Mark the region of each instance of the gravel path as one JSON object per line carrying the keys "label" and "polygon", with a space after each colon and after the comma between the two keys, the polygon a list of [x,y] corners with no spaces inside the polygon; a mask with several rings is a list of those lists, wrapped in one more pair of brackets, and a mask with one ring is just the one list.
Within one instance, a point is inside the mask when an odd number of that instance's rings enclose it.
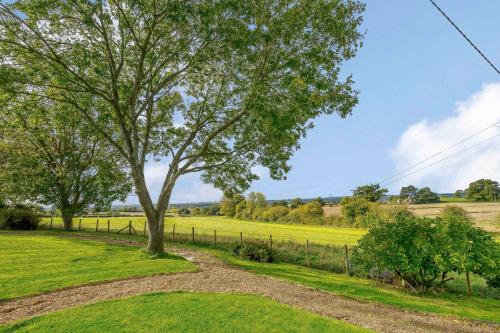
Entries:
{"label": "gravel path", "polygon": [[[198,264],[200,272],[165,274],[73,287],[40,295],[20,298],[0,303],[0,324],[10,323],[18,320],[40,315],[71,307],[124,297],[138,295],[150,292],[173,291],[241,293],[259,294],[283,303],[328,317],[342,320],[353,324],[383,332],[500,332],[500,325],[490,324],[402,310],[369,302],[365,302],[335,295],[331,293],[251,273],[237,268],[229,267],[221,261],[203,252],[178,248],[169,248],[169,252],[178,254]],[[106,239],[107,242],[133,246],[144,245],[138,242]]]}

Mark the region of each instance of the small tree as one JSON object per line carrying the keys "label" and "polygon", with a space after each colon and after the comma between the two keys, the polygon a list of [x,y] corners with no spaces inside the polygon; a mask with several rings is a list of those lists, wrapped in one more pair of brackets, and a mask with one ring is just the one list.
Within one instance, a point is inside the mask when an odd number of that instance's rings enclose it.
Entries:
{"label": "small tree", "polygon": [[454,197],[455,198],[463,198],[464,196],[464,191],[462,190],[457,190],[456,192],[455,190]]}
{"label": "small tree", "polygon": [[463,208],[455,206],[447,206],[441,215],[448,227],[448,233],[450,240],[451,250],[448,259],[454,271],[460,274],[466,272],[467,274],[472,273],[483,277],[491,287],[499,287],[498,283],[500,280],[500,244],[493,239],[492,235],[480,228],[474,227],[471,217]]}
{"label": "small tree", "polygon": [[398,214],[394,223],[381,223],[372,227],[369,231],[359,242],[353,251],[353,262],[366,271],[375,267],[381,269],[386,268],[395,273],[405,281],[411,289],[417,292],[424,292],[443,285],[452,278],[447,275],[451,272],[461,273],[467,270],[483,276],[492,284],[498,276],[498,270],[500,266],[500,247],[487,232],[473,226],[462,212],[448,211],[443,218],[419,218],[409,214]]}
{"label": "small tree", "polygon": [[376,202],[380,200],[388,191],[386,188],[381,188],[379,184],[367,184],[369,185],[360,186],[356,188],[353,192],[353,196],[356,197],[365,199],[371,202]]}
{"label": "small tree", "polygon": [[34,202],[45,205],[53,205],[61,212],[65,230],[73,230],[72,219],[75,214],[80,213],[92,206],[97,210],[109,207],[113,201],[124,200],[131,190],[131,186],[124,162],[121,157],[114,154],[107,144],[100,138],[95,136],[91,127],[86,124],[80,113],[73,108],[57,102],[45,101],[30,97],[20,96],[19,98],[10,100],[0,116],[0,134],[3,139],[0,144],[0,154],[4,156],[4,164],[0,171],[0,182],[5,191],[9,192],[11,198],[18,202]]}
{"label": "small tree", "polygon": [[243,196],[241,194],[238,194],[234,195],[230,196],[232,197],[226,196],[223,197],[220,203],[220,214],[223,215],[230,217],[234,217],[236,214],[236,207],[241,201],[245,200]]}
{"label": "small tree", "polygon": [[352,224],[356,224],[361,217],[365,215],[370,211],[372,203],[365,198],[355,197],[344,197],[341,201],[341,211],[344,218],[348,220]]}
{"label": "small tree", "polygon": [[481,179],[474,182],[470,183],[468,187],[465,192],[467,199],[477,201],[494,201],[498,199],[500,195],[500,190],[499,183],[490,179]]}
{"label": "small tree", "polygon": [[256,192],[255,195],[255,204],[257,208],[264,208],[268,206],[267,200],[264,194],[260,192]]}
{"label": "small tree", "polygon": [[191,210],[187,207],[183,207],[178,210],[178,214],[181,215],[189,215],[191,214]]}
{"label": "small tree", "polygon": [[287,217],[287,221],[292,223],[311,224],[321,224],[323,221],[323,210],[321,204],[317,201],[314,200],[306,204],[302,205],[297,208],[290,211]]}
{"label": "small tree", "polygon": [[412,203],[414,200],[416,198],[418,189],[414,186],[412,185],[408,185],[410,186],[402,187],[401,189],[399,197],[400,200],[408,203]]}
{"label": "small tree", "polygon": [[437,193],[430,191],[432,190],[428,187],[424,187],[424,188],[419,189],[416,194],[414,202],[417,204],[436,203],[440,201],[440,199]]}
{"label": "small tree", "polygon": [[212,216],[216,216],[220,214],[220,204],[212,204],[212,205],[208,207],[207,214],[207,215]]}
{"label": "small tree", "polygon": [[301,198],[295,198],[293,199],[292,200],[290,204],[290,208],[293,209],[297,208],[304,203],[302,202]]}

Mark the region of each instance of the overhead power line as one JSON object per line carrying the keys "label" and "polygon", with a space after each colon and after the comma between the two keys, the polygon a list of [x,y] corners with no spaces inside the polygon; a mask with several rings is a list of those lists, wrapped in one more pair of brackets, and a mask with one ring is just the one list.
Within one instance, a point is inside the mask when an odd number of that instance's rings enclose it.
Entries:
{"label": "overhead power line", "polygon": [[500,75],[500,71],[497,68],[486,56],[467,36],[451,19],[433,0],[429,0],[433,5],[450,23],[467,41],[482,57],[496,72],[496,73]]}
{"label": "overhead power line", "polygon": [[403,174],[420,165],[455,147],[476,136],[480,134],[493,127],[497,127],[500,123],[500,121],[497,121],[491,125],[478,131],[471,135],[461,140],[430,156],[417,163],[412,165],[405,169],[389,177],[383,179],[379,182],[377,183],[381,184],[386,182],[402,174]]}
{"label": "overhead power line", "polygon": [[453,154],[447,156],[430,164],[427,165],[412,172],[396,179],[389,182],[383,183],[384,186],[386,186],[399,181],[423,170],[434,165],[446,160],[452,157],[456,156],[477,146],[482,144],[493,140],[499,137],[500,137],[500,134],[498,134],[494,136],[479,142],[468,147]]}

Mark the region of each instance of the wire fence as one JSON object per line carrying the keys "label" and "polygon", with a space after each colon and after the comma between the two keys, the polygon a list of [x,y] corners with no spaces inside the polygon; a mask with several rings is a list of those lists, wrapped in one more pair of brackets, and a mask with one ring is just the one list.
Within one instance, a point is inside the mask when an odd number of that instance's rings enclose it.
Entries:
{"label": "wire fence", "polygon": [[[247,237],[242,231],[231,235],[220,235],[215,228],[212,235],[199,231],[194,226],[178,225],[168,225],[171,230],[165,230],[165,241],[170,242],[193,245],[230,251],[238,244],[249,243],[256,243],[265,244],[270,248],[275,261],[297,264],[312,268],[342,273],[353,274],[354,270],[350,261],[351,250],[347,244],[343,246],[331,244],[320,244],[309,241],[301,242],[286,240],[281,240],[270,234],[266,237]],[[147,221],[129,220],[114,220],[106,218],[99,218],[94,220],[84,219],[73,219],[73,230],[85,232],[110,233],[148,237]],[[51,230],[63,230],[64,226],[61,218],[52,218],[42,221],[41,227]]]}

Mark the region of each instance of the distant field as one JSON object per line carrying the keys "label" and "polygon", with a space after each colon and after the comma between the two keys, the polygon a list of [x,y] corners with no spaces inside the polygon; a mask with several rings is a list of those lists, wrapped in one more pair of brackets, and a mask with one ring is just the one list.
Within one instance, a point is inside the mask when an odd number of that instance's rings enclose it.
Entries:
{"label": "distant field", "polygon": [[[363,229],[296,225],[267,223],[241,220],[223,217],[169,217],[165,219],[165,232],[170,235],[175,223],[176,233],[190,234],[194,226],[196,235],[213,235],[214,230],[217,230],[217,236],[232,237],[239,239],[241,231],[244,238],[263,239],[267,240],[271,234],[274,241],[292,241],[300,243],[304,243],[308,240],[313,243],[321,244],[344,245],[344,244],[353,245],[367,232]],[[142,234],[144,229],[145,216],[139,217],[121,217],[99,218],[99,231],[107,231],[107,221],[110,220],[110,229],[115,231],[119,229],[127,226],[130,220],[138,233]],[[96,222],[97,218],[82,218],[82,227],[88,230],[91,229],[95,230]],[[54,226],[61,227],[63,221],[59,218],[54,218],[53,222]],[[74,219],[74,229],[78,228],[79,219]],[[45,218],[42,222],[47,225],[50,223],[50,219]]]}
{"label": "distant field", "polygon": [[[431,204],[413,205],[409,205],[409,209],[418,216],[427,217],[434,217],[440,214],[443,208],[450,205],[462,207],[468,212],[478,226],[483,228],[488,231],[495,232],[500,232],[500,202],[492,203],[494,202],[485,203],[458,201],[451,201],[449,202]],[[332,207],[324,207],[324,212],[326,216],[341,216],[341,207],[337,205]]]}

